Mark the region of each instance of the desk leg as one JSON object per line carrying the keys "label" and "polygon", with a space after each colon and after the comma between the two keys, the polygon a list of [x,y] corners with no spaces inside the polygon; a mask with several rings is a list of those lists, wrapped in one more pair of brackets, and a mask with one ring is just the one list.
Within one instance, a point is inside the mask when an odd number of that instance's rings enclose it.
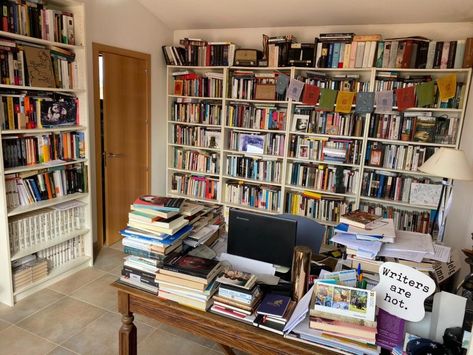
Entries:
{"label": "desk leg", "polygon": [[122,325],[119,331],[119,355],[137,355],[137,329],[133,322],[134,318],[133,314],[129,308],[129,295],[126,293],[118,291],[118,307],[119,311],[122,315]]}
{"label": "desk leg", "polygon": [[224,354],[229,355],[235,355],[235,354],[232,348],[226,345],[218,343],[220,344],[217,345],[219,345],[222,350],[223,350]]}

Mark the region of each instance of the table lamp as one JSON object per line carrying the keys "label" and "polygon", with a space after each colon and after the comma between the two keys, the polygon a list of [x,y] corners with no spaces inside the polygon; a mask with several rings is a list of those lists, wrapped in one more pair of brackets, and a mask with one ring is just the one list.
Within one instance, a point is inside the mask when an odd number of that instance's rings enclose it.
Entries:
{"label": "table lamp", "polygon": [[419,170],[430,175],[441,177],[443,178],[440,197],[435,215],[430,232],[433,237],[435,222],[437,220],[443,197],[449,179],[458,180],[473,180],[473,171],[463,151],[451,148],[440,148],[437,152],[430,157],[426,162],[419,167]]}

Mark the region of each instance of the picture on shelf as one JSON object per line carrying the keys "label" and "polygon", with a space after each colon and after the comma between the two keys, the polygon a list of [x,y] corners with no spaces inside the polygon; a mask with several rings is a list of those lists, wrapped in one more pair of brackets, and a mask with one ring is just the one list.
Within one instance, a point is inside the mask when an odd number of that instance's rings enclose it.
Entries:
{"label": "picture on shelf", "polygon": [[44,100],[41,106],[41,123],[43,127],[68,126],[75,125],[77,120],[77,108],[76,99],[72,97],[65,97],[60,99],[52,100]]}
{"label": "picture on shelf", "polygon": [[297,156],[298,158],[307,159],[309,158],[309,145],[299,145],[297,148]]}
{"label": "picture on shelf", "polygon": [[424,142],[426,143],[433,142],[435,133],[436,125],[436,117],[428,116],[417,116],[415,128],[414,138],[413,140],[417,142]]}
{"label": "picture on shelf", "polygon": [[176,79],[174,82],[174,95],[182,96],[183,94],[183,80]]}
{"label": "picture on shelf", "polygon": [[262,154],[264,153],[264,149],[265,137],[260,135],[245,134],[241,134],[239,138],[239,145],[240,151],[245,152],[251,153]]}
{"label": "picture on shelf", "polygon": [[369,164],[369,165],[374,166],[378,166],[378,167],[382,165],[382,151],[381,147],[376,144],[373,145],[370,155]]}
{"label": "picture on shelf", "polygon": [[206,132],[207,142],[207,146],[208,148],[219,149],[221,144],[221,132],[219,131],[208,131]]}
{"label": "picture on shelf", "polygon": [[293,124],[292,131],[297,132],[307,132],[307,130],[309,122],[309,116],[307,115],[294,114],[293,119]]}

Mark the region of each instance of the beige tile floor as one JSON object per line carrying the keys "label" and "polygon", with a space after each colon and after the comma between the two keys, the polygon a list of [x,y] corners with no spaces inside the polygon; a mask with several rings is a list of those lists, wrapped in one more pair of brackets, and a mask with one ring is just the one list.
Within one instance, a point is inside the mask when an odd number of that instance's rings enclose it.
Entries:
{"label": "beige tile floor", "polygon": [[[83,270],[19,302],[12,308],[0,304],[0,355],[71,354],[118,354],[118,330],[121,324],[121,316],[117,311],[116,290],[110,286],[120,273],[123,255],[120,245],[115,245],[110,248],[104,248],[96,260],[94,267]],[[207,355],[217,355],[222,353],[217,345],[211,341],[163,324],[143,316],[137,315],[134,320],[138,330],[138,354]]]}

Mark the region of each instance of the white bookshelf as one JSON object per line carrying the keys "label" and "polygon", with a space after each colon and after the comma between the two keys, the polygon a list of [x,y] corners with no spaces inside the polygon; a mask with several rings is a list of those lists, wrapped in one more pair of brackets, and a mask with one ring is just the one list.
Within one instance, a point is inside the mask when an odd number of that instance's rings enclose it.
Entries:
{"label": "white bookshelf", "polygon": [[[255,208],[241,204],[228,203],[225,199],[225,183],[230,180],[239,180],[242,184],[249,183],[277,187],[281,189],[281,209],[276,213],[284,213],[286,192],[290,191],[301,192],[305,191],[343,198],[354,203],[355,208],[364,203],[395,207],[400,209],[421,211],[435,209],[437,206],[428,206],[414,205],[405,202],[364,196],[361,195],[363,173],[377,170],[420,178],[426,177],[435,178],[419,171],[411,171],[370,166],[364,163],[368,143],[376,142],[401,146],[414,146],[459,148],[464,120],[468,94],[470,89],[471,75],[471,69],[428,69],[344,68],[338,69],[328,68],[282,67],[278,68],[256,67],[213,67],[167,66],[168,133],[167,158],[168,165],[167,178],[167,194],[174,196],[178,196],[201,201],[209,200],[172,192],[171,185],[172,174],[177,171],[173,167],[173,148],[178,147],[193,149],[206,150],[219,153],[220,167],[218,178],[220,185],[219,197],[213,202],[221,204],[228,208],[234,207],[267,213],[267,210]],[[375,91],[376,76],[380,72],[392,71],[397,73],[401,76],[429,74],[435,79],[446,74],[456,74],[458,80],[463,82],[466,90],[463,94],[463,105],[458,108],[409,108],[406,112],[432,113],[435,117],[443,114],[455,116],[459,118],[458,130],[455,141],[450,144],[416,142],[375,138],[369,137],[369,125],[374,114],[363,115],[364,125],[362,136],[351,136],[296,132],[291,130],[294,111],[297,106],[305,106],[300,102],[288,101],[231,99],[231,75],[234,70],[247,70],[255,72],[274,71],[282,72],[293,78],[306,71],[322,72],[328,75],[349,74],[355,74],[359,76],[359,80],[367,82],[369,87],[368,91]],[[189,146],[174,144],[171,128],[175,125],[193,125],[189,123],[172,121],[171,113],[173,104],[179,96],[173,94],[174,87],[172,73],[184,69],[201,74],[207,72],[220,72],[224,74],[224,94],[222,98],[212,98],[213,102],[219,102],[222,106],[220,125],[193,124],[197,126],[205,126],[209,128],[221,128],[222,136],[222,145],[217,149]],[[289,164],[294,162],[320,164],[331,166],[342,166],[359,172],[359,180],[354,193],[339,193],[294,185],[288,182],[288,174]],[[347,139],[361,143],[360,158],[358,164],[304,159],[289,156],[289,148],[290,138],[294,135],[321,139],[326,138]],[[229,126],[227,122],[227,111],[230,103],[272,104],[287,109],[285,131],[280,131],[264,129],[244,128]],[[268,159],[281,161],[283,166],[281,181],[277,183],[229,176],[226,171],[226,159],[227,155],[256,156],[264,160]],[[279,156],[260,154],[251,154],[230,149],[228,143],[228,134],[233,131],[239,131],[251,133],[279,133],[285,136],[286,145],[283,156]],[[336,222],[321,220],[316,221],[332,227]],[[197,101],[209,99],[198,97],[188,97]],[[393,106],[393,112],[397,112],[397,107]]]}
{"label": "white bookshelf", "polygon": [[[31,171],[80,163],[87,167],[90,160],[90,144],[87,85],[87,55],[85,33],[85,8],[83,3],[69,0],[63,1],[55,0],[48,3],[47,8],[61,9],[72,13],[74,18],[74,25],[75,45],[66,44],[0,31],[0,37],[36,44],[43,45],[47,47],[54,46],[66,49],[74,52],[78,70],[78,89],[49,88],[9,85],[0,84],[0,91],[17,91],[62,93],[73,94],[78,98],[79,102],[78,110],[79,122],[77,126],[29,129],[14,129],[0,131],[0,138],[10,138],[20,134],[30,136],[53,133],[80,131],[84,133],[85,147],[85,157],[74,161],[58,161],[50,163],[4,169],[3,164],[3,153],[0,145],[0,270],[0,302],[11,306],[21,299],[42,289],[84,268],[93,265],[93,249],[91,201],[89,192],[76,193],[38,202],[27,206],[20,206],[14,209],[7,210],[5,175],[17,173],[27,173]],[[68,233],[64,233],[31,246],[23,248],[14,252],[10,251],[9,222],[14,216],[19,219],[22,215],[61,203],[76,200],[84,202],[83,228]],[[60,244],[79,236],[83,238],[84,255],[69,260],[49,270],[48,276],[17,290],[13,289],[11,262],[23,257]],[[88,188],[90,188],[90,169],[86,169],[87,173],[86,179]]]}

